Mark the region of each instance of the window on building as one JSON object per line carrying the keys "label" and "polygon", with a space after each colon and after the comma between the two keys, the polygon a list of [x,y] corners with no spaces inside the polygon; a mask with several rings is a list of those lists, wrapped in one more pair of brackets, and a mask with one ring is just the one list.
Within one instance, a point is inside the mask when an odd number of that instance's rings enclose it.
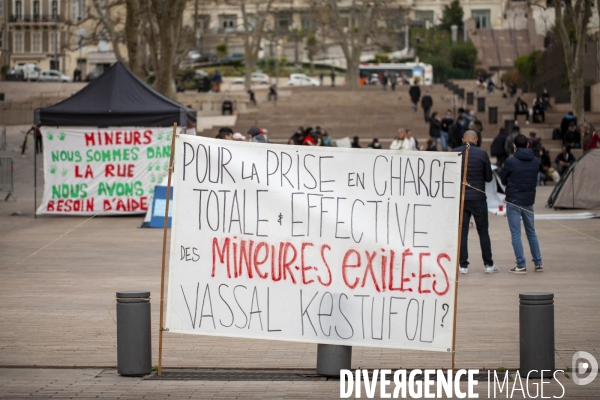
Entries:
{"label": "window on building", "polygon": [[54,0],[53,0],[51,4],[51,16],[52,20],[57,20],[59,15],[58,12],[58,1]]}
{"label": "window on building", "polygon": [[227,32],[232,32],[236,30],[237,22],[237,16],[235,15],[220,15],[219,18],[219,26],[222,31]]}
{"label": "window on building", "polygon": [[276,14],[275,24],[275,28],[280,31],[286,31],[290,29],[292,25],[292,17],[291,13],[284,12],[280,12]]}
{"label": "window on building", "polygon": [[432,24],[434,23],[434,11],[432,10],[418,10],[416,11],[415,12],[415,20],[423,22],[428,21]]}
{"label": "window on building", "polygon": [[3,17],[4,15],[4,0],[0,0],[0,17]]}
{"label": "window on building", "polygon": [[35,53],[41,53],[41,33],[39,32],[33,32],[32,35],[32,52]]}
{"label": "window on building", "polygon": [[49,35],[49,45],[50,53],[55,54],[57,53],[58,43],[58,37],[57,32],[50,32]]}
{"label": "window on building", "polygon": [[85,0],[71,0],[71,17],[73,21],[80,21],[86,18],[86,4]]}
{"label": "window on building", "polygon": [[15,17],[16,21],[21,21],[23,17],[23,10],[22,1],[20,0],[16,0],[15,3]]}
{"label": "window on building", "polygon": [[17,53],[22,53],[23,51],[23,33],[21,32],[16,32],[14,35],[14,52]]}
{"label": "window on building", "polygon": [[34,21],[38,21],[40,17],[40,1],[38,0],[34,0],[33,3],[33,17]]}
{"label": "window on building", "polygon": [[209,32],[210,26],[210,15],[199,15],[198,17],[197,28],[197,32],[201,34],[203,34]]}
{"label": "window on building", "polygon": [[306,13],[301,14],[301,19],[302,29],[309,30],[314,30],[314,22],[310,14]]}
{"label": "window on building", "polygon": [[472,18],[475,19],[477,29],[489,29],[491,28],[490,15],[491,14],[490,10],[472,10]]}

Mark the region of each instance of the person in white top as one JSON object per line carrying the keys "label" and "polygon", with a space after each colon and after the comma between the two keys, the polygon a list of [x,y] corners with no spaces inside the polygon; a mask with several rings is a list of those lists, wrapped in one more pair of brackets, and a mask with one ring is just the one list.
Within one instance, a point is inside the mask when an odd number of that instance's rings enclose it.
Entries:
{"label": "person in white top", "polygon": [[393,140],[390,146],[391,151],[392,150],[400,150],[407,149],[408,143],[406,139],[406,133],[404,129],[400,128],[398,132],[397,138]]}
{"label": "person in white top", "polygon": [[412,137],[412,132],[409,130],[407,130],[406,135],[404,148],[407,150],[419,150],[418,146],[417,148],[417,143],[414,137]]}

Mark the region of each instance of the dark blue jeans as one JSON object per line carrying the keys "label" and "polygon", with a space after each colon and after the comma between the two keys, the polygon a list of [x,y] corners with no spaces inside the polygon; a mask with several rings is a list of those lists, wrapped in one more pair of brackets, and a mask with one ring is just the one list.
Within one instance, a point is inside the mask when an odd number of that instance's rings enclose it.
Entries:
{"label": "dark blue jeans", "polygon": [[468,259],[468,237],[470,220],[473,215],[478,234],[484,266],[490,266],[494,265],[492,257],[491,243],[488,230],[489,228],[487,201],[484,199],[480,200],[464,200],[464,206],[462,232],[460,255],[460,267],[467,268],[469,264]]}

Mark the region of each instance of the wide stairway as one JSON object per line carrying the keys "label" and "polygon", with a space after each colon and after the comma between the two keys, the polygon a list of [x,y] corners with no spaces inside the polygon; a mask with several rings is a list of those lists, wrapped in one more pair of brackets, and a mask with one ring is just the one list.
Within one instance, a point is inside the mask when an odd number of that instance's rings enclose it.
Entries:
{"label": "wide stairway", "polygon": [[[233,131],[246,133],[250,127],[255,124],[268,130],[269,141],[285,144],[299,126],[308,127],[320,126],[326,128],[334,139],[359,136],[364,147],[377,137],[386,149],[396,135],[399,128],[411,129],[423,146],[429,136],[429,126],[424,120],[423,112],[421,108],[416,113],[412,111],[410,99],[408,94],[409,86],[400,86],[394,91],[383,91],[380,86],[360,87],[358,92],[353,92],[344,87],[324,87],[281,89],[282,95],[277,102],[267,101],[266,97],[257,93],[258,106],[249,108],[248,112],[239,114]],[[436,85],[422,89],[422,94],[429,90],[434,102],[433,109],[441,113],[452,106],[451,93],[441,85]],[[214,137],[218,131],[218,127],[200,133],[201,135]]]}
{"label": "wide stairway", "polygon": [[[374,138],[378,138],[384,148],[388,148],[399,128],[411,129],[421,145],[425,145],[429,135],[429,125],[425,123],[423,113],[420,107],[416,113],[412,111],[408,86],[397,87],[395,91],[383,91],[380,86],[367,86],[353,92],[344,87],[281,88],[278,102],[268,101],[264,92],[257,92],[258,107],[251,107],[239,115],[233,128],[235,132],[246,133],[251,126],[255,124],[268,130],[269,141],[276,143],[287,143],[290,137],[298,127],[320,126],[326,128],[334,139],[359,136],[362,147],[367,146]],[[461,106],[476,112],[476,117],[482,121],[484,129],[482,133],[483,141],[482,148],[488,151],[492,141],[506,121],[513,119],[514,104],[517,96],[521,97],[531,106],[535,93],[519,93],[512,99],[503,98],[499,89],[490,95],[483,89],[478,88],[474,80],[453,81],[465,91],[465,99],[452,101],[452,92],[440,84],[421,88],[423,95],[427,89],[432,96],[434,104],[432,110],[444,115],[447,109],[454,110]],[[560,122],[568,110],[568,105],[550,103],[554,106],[546,112],[546,122],[525,124],[525,116],[519,115],[519,123],[522,133],[528,136],[530,132],[535,132],[537,137],[542,138],[542,145],[549,149],[553,158],[559,153],[562,144],[559,140],[552,140],[552,130],[560,126]],[[586,120],[596,126],[600,126],[600,114],[587,112]],[[497,123],[489,124],[489,107],[496,107],[498,114]],[[215,137],[220,126],[216,126],[199,133],[203,136]],[[467,93],[472,93],[473,103],[467,104]],[[581,150],[574,149],[572,153],[576,156],[581,155]]]}

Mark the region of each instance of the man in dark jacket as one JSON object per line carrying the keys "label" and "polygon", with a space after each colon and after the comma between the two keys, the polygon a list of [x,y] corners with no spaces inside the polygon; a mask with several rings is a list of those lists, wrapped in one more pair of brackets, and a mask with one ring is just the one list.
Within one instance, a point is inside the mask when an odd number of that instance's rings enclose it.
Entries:
{"label": "man in dark jacket", "polygon": [[443,151],[447,151],[449,138],[449,131],[451,126],[454,122],[451,110],[446,110],[446,116],[441,120],[440,133],[442,149]]}
{"label": "man in dark jacket", "polygon": [[499,134],[495,137],[491,145],[491,155],[496,157],[497,161],[496,165],[498,168],[502,168],[507,158],[508,154],[507,154],[504,146],[507,138],[506,132],[506,128],[500,128]]}
{"label": "man in dark jacket", "polygon": [[438,144],[438,140],[440,140],[440,136],[441,122],[440,120],[437,112],[433,112],[432,116],[429,119],[429,136],[433,139],[435,148],[439,150]]}
{"label": "man in dark jacket", "polygon": [[507,154],[507,158],[513,155],[514,151],[514,145],[513,147],[515,137],[520,134],[520,129],[518,125],[514,125],[512,133],[509,134],[506,139],[505,144],[505,150]]}
{"label": "man in dark jacket", "polygon": [[432,109],[433,102],[432,98],[428,91],[427,90],[425,94],[421,100],[421,106],[423,109],[425,122],[427,123],[429,122],[431,107]]}
{"label": "man in dark jacket", "polygon": [[569,124],[568,130],[566,132],[563,137],[563,144],[568,146],[571,148],[581,148],[581,136],[575,120],[571,120]]}
{"label": "man in dark jacket", "polygon": [[417,113],[417,108],[419,100],[421,96],[421,94],[420,87],[416,83],[410,87],[409,91],[409,95],[411,99],[413,111]]}
{"label": "man in dark jacket", "polygon": [[538,241],[534,226],[534,211],[533,207],[535,200],[537,180],[539,169],[539,163],[529,146],[527,138],[519,133],[514,140],[515,152],[514,157],[508,159],[501,173],[501,179],[506,188],[506,200],[507,204],[506,213],[512,240],[512,244],[516,259],[516,266],[509,272],[521,274],[526,273],[526,261],[521,240],[521,218],[524,225],[536,272],[543,272],[542,259]]}
{"label": "man in dark jacket", "polygon": [[[492,257],[491,241],[489,235],[488,210],[485,189],[485,183],[492,181],[492,173],[490,160],[486,152],[475,145],[477,141],[477,133],[471,130],[467,130],[463,137],[463,145],[452,151],[464,152],[468,143],[470,145],[469,154],[467,176],[467,183],[477,189],[467,186],[465,193],[462,231],[461,233],[460,264],[459,271],[465,275],[468,271],[468,247],[467,243],[469,228],[469,222],[472,215],[474,218],[478,233],[485,270],[485,273],[495,273],[499,270],[494,264]],[[464,157],[463,155],[463,172],[464,170]]]}
{"label": "man in dark jacket", "polygon": [[574,121],[577,125],[577,119],[573,116],[573,112],[569,111],[561,121],[560,129],[562,138],[563,140],[569,128],[571,122]]}
{"label": "man in dark jacket", "polygon": [[459,115],[456,121],[451,125],[450,124],[448,139],[448,147],[453,148],[460,146],[462,140],[463,134],[463,130],[465,125],[465,121],[462,115]]}

